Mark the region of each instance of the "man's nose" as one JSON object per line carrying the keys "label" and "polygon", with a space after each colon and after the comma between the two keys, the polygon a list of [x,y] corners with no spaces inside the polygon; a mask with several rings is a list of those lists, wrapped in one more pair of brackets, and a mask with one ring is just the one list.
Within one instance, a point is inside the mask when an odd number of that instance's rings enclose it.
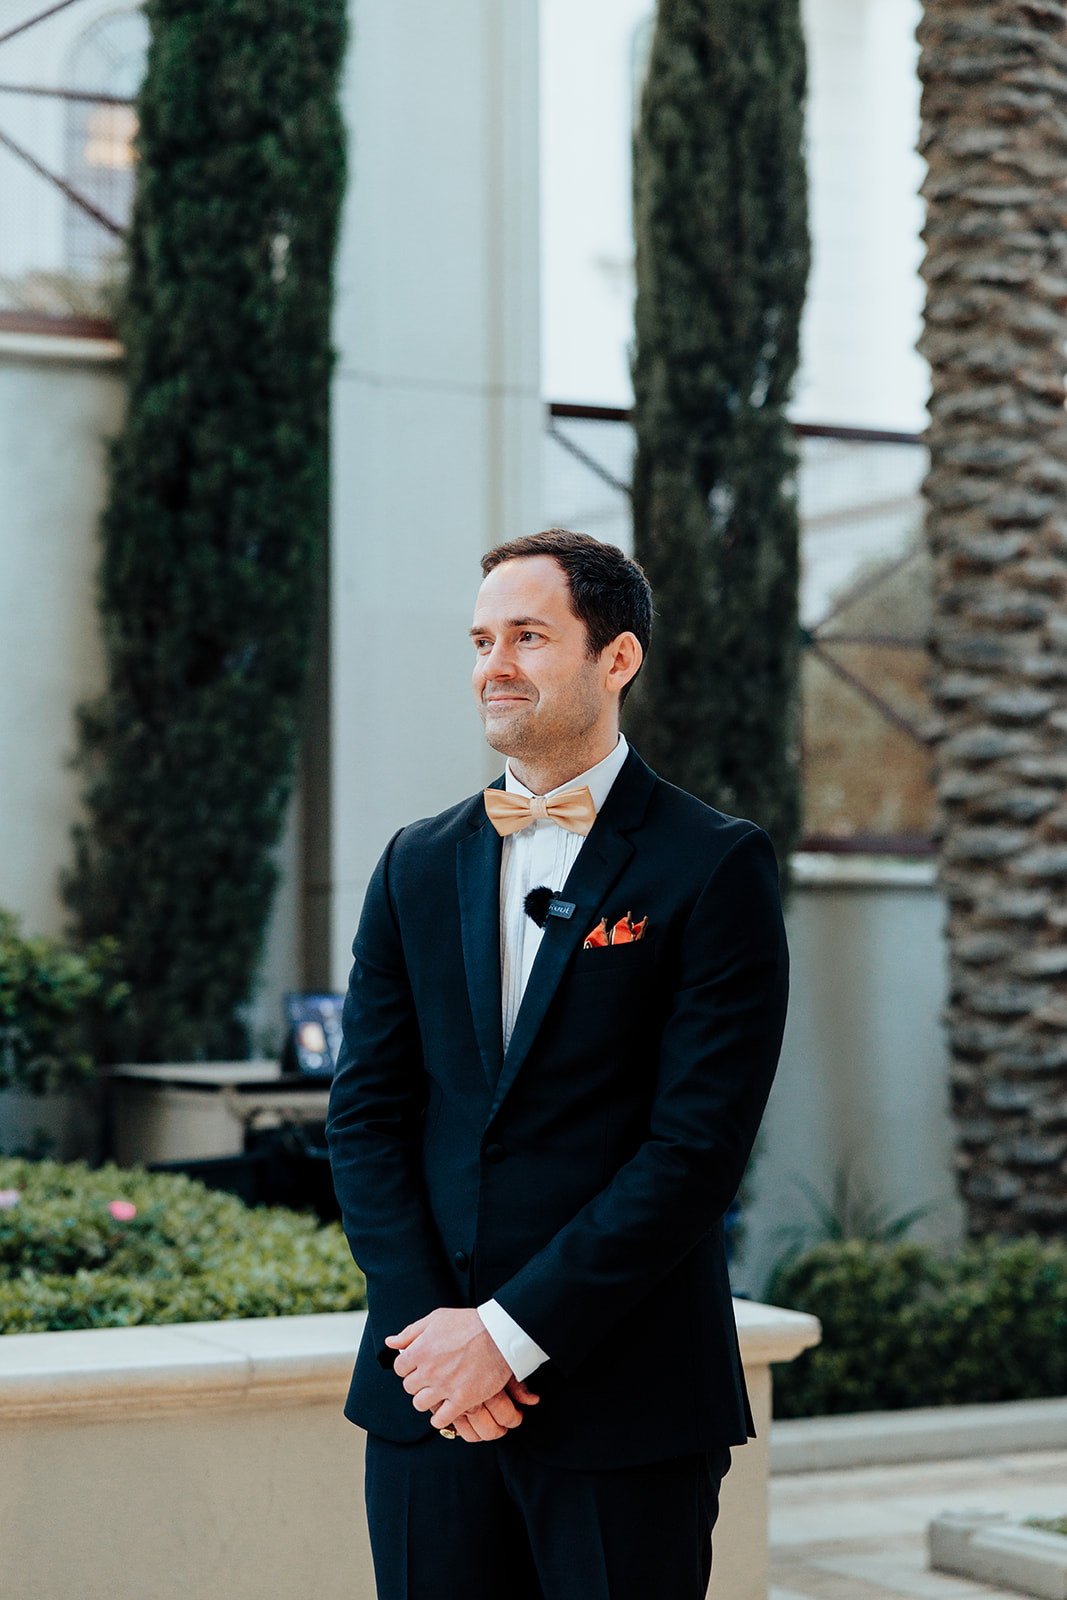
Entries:
{"label": "man's nose", "polygon": [[497,640],[488,655],[482,658],[483,677],[488,681],[514,675],[515,669],[513,651],[505,641]]}

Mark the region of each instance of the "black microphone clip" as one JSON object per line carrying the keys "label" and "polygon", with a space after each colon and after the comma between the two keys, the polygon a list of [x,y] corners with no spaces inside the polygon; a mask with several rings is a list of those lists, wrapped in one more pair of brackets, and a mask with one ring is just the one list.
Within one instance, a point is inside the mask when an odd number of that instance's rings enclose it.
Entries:
{"label": "black microphone clip", "polygon": [[576,909],[576,904],[557,897],[551,889],[545,886],[539,886],[530,890],[524,901],[525,912],[538,927],[543,928],[549,916],[569,921]]}

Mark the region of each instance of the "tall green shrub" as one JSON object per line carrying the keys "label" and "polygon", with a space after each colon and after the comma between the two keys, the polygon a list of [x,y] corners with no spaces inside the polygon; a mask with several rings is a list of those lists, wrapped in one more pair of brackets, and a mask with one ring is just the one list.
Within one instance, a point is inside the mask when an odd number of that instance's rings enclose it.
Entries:
{"label": "tall green shrub", "polygon": [[317,567],[327,518],[331,271],[344,178],[344,143],[336,92],[345,39],[344,0],[147,0],[151,36],[146,81],[139,100],[139,170],[120,329],[125,351],[129,415],[112,457],[99,593],[108,667],[107,690],[80,718],[89,825],[78,832],[68,897],[84,937],[116,936],[132,996],[106,1045],[113,1055],[144,1060],[237,1053],[246,1045],[239,1013],[250,992],[277,875],[270,855],[283,825],[292,779]]}
{"label": "tall green shrub", "polygon": [[793,457],[784,409],[798,360],[799,327],[809,261],[803,135],[805,55],[797,0],[660,0],[635,144],[634,193],[636,264],[634,543],[656,595],[659,622],[653,649],[633,697],[630,727],[643,753],[667,777],[719,808],[748,816],[768,829],[783,857],[797,840],[800,814],[794,710],[798,639],[797,607],[798,519],[791,484]]}

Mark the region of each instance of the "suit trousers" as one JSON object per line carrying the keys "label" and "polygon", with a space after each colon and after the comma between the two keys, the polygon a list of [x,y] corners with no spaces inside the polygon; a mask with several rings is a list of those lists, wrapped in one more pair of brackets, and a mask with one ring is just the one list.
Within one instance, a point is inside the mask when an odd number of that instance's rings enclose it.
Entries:
{"label": "suit trousers", "polygon": [[728,1449],[620,1469],[592,1471],[546,1466],[511,1438],[473,1445],[434,1434],[415,1444],[398,1444],[370,1434],[366,1454],[367,1511],[379,1600],[653,1600],[704,1600],[711,1570],[711,1533],[717,1514],[720,1482],[731,1464]]}

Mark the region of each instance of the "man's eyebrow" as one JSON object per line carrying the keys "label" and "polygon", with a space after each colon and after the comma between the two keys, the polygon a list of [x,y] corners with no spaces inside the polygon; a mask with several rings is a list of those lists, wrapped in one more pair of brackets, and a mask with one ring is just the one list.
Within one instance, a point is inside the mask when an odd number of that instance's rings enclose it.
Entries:
{"label": "man's eyebrow", "polygon": [[[547,620],[535,617],[508,618],[504,624],[505,628],[524,628],[535,626],[550,628],[554,625]],[[472,638],[490,631],[489,626],[475,624],[469,631]]]}

